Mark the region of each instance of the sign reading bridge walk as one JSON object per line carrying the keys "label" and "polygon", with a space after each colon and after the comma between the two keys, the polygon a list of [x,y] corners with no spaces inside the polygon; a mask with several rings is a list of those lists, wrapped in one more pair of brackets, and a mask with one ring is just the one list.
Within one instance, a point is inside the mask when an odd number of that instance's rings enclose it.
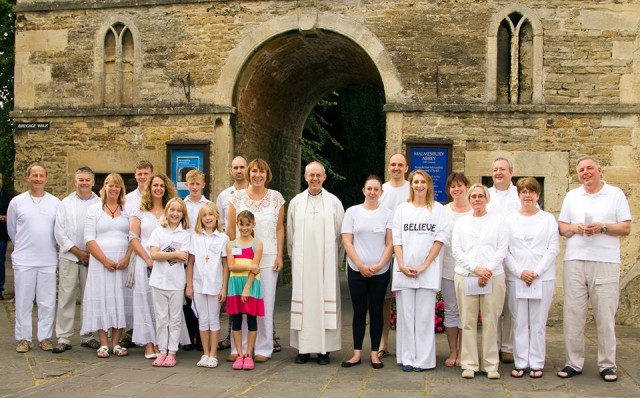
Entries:
{"label": "sign reading bridge walk", "polygon": [[50,126],[50,122],[17,122],[16,121],[15,126],[16,131],[29,130],[49,130]]}
{"label": "sign reading bridge walk", "polygon": [[427,142],[422,141],[420,142],[407,142],[407,157],[410,171],[421,169],[426,171],[431,177],[433,181],[434,191],[434,200],[443,204],[447,202],[448,194],[446,190],[446,180],[451,171],[452,147],[453,143],[449,141]]}

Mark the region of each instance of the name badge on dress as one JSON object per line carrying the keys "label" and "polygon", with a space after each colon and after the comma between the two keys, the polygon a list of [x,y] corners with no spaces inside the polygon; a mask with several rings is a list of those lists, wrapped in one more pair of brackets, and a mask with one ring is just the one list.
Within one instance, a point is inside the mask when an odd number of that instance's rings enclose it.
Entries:
{"label": "name badge on dress", "polygon": [[237,247],[233,247],[232,250],[232,255],[235,256],[242,255],[242,248]]}
{"label": "name badge on dress", "polygon": [[530,286],[527,286],[525,282],[519,279],[520,280],[516,280],[516,299],[542,299],[542,280],[536,279],[532,282]]}
{"label": "name badge on dress", "polygon": [[469,296],[470,295],[484,295],[492,293],[492,284],[493,278],[489,279],[488,283],[483,287],[479,286],[478,282],[479,278],[477,277],[465,277],[465,295]]}

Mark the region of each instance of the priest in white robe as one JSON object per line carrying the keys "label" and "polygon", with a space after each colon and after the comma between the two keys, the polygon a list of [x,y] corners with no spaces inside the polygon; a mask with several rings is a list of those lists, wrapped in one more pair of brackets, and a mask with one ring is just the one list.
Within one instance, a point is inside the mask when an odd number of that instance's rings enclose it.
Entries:
{"label": "priest in white robe", "polygon": [[344,214],[343,206],[338,198],[321,187],[327,176],[324,168],[319,162],[311,162],[306,166],[304,177],[309,187],[291,200],[288,211],[287,222],[287,243],[292,265],[292,291],[290,344],[299,351],[295,363],[304,363],[310,360],[310,353],[316,353],[318,364],[325,365],[330,363],[329,352],[341,350],[341,312],[338,267],[342,260],[344,253],[341,242],[341,226]]}

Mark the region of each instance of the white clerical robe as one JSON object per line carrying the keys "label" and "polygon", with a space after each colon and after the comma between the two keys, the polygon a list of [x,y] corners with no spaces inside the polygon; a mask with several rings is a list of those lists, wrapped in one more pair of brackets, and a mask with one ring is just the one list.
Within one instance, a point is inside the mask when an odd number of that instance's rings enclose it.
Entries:
{"label": "white clerical robe", "polygon": [[287,220],[287,242],[292,264],[292,292],[290,344],[301,353],[325,353],[341,350],[341,314],[338,266],[342,261],[344,253],[340,234],[344,210],[338,198],[323,189],[320,195],[313,196],[306,190],[292,199],[289,206]]}

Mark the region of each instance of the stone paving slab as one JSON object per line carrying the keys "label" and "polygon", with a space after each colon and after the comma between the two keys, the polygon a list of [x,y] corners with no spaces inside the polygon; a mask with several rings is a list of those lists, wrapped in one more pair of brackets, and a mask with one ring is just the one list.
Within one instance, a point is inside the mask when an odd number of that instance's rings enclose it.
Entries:
{"label": "stone paving slab", "polygon": [[[565,359],[562,325],[548,326],[545,376],[535,381],[527,377],[515,379],[508,376],[512,366],[500,365],[501,380],[488,380],[484,374],[478,374],[474,380],[462,380],[460,368],[446,368],[442,364],[448,353],[445,334],[436,335],[438,364],[436,369],[421,373],[405,373],[397,366],[395,356],[391,355],[383,360],[385,367],[374,371],[365,360],[361,365],[346,369],[340,367],[340,362],[351,357],[351,309],[346,282],[342,279],[343,313],[343,350],[331,354],[331,365],[318,366],[313,358],[308,364],[298,365],[293,363],[297,351],[289,346],[288,319],[290,287],[279,287],[276,303],[276,323],[283,347],[282,353],[275,353],[269,362],[256,365],[254,371],[234,371],[225,359],[229,351],[219,352],[220,364],[216,369],[199,368],[195,366],[201,354],[197,351],[178,353],[178,366],[171,368],[153,368],[150,361],[143,358],[144,348],[132,348],[128,357],[100,359],[95,356],[95,350],[80,347],[78,335],[74,336],[74,349],[61,354],[53,354],[36,348],[25,355],[16,353],[13,338],[13,304],[9,301],[0,302],[0,353],[0,397],[170,397],[174,398],[197,397],[380,397],[400,396],[404,398],[437,396],[458,397],[555,397],[640,397],[640,328],[618,327],[618,350],[619,382],[605,384],[597,373],[595,327],[589,324],[586,331],[586,354],[584,374],[567,380],[556,378],[555,370],[563,367]],[[395,352],[395,333],[391,332],[390,352]],[[226,318],[222,323],[222,330],[226,330]],[[368,335],[363,348],[368,348]],[[79,329],[79,315],[75,321]]]}

